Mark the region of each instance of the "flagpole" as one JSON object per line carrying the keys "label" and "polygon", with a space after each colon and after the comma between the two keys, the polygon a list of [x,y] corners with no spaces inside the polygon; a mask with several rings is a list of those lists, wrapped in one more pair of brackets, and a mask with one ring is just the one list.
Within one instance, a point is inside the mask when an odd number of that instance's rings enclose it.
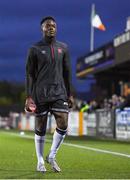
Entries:
{"label": "flagpole", "polygon": [[90,50],[91,52],[94,51],[94,27],[92,25],[92,19],[94,15],[95,11],[95,4],[92,4],[91,11],[91,28],[90,41]]}

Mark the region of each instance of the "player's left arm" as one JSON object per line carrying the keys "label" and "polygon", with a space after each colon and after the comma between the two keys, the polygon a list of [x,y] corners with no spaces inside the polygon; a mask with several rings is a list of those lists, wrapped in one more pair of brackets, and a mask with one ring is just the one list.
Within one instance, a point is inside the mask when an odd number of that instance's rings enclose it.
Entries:
{"label": "player's left arm", "polygon": [[25,110],[28,111],[34,111],[36,110],[36,106],[34,100],[32,98],[32,92],[34,88],[35,78],[36,80],[35,76],[36,78],[36,58],[34,53],[34,49],[32,48],[30,48],[28,53],[26,67],[26,94],[27,96],[25,104]]}
{"label": "player's left arm", "polygon": [[67,92],[68,97],[69,107],[72,108],[74,102],[72,92],[72,74],[71,69],[70,54],[67,46],[65,49],[65,51],[63,61],[63,76],[65,84],[65,85]]}

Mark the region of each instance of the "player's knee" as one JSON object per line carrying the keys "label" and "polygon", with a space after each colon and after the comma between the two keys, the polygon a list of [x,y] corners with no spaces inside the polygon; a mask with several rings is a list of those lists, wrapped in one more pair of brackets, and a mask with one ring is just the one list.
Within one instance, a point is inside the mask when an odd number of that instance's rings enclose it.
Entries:
{"label": "player's knee", "polygon": [[68,123],[66,122],[62,125],[61,129],[66,130],[68,127]]}
{"label": "player's knee", "polygon": [[46,132],[46,130],[44,129],[35,129],[35,134],[37,134],[39,136],[45,136]]}
{"label": "player's knee", "polygon": [[37,117],[35,121],[35,134],[36,134],[40,136],[44,136],[46,133],[46,119],[42,117]]}
{"label": "player's knee", "polygon": [[[36,123],[35,126],[35,134],[39,135],[40,136],[44,136],[46,133],[46,126],[42,123]],[[45,126],[45,127],[44,128],[44,126]]]}
{"label": "player's knee", "polygon": [[66,130],[68,127],[68,122],[67,121],[63,121],[59,123],[58,122],[57,127],[62,130]]}
{"label": "player's knee", "polygon": [[61,134],[62,136],[66,135],[67,131],[67,129],[61,129],[57,127],[56,129],[57,133]]}

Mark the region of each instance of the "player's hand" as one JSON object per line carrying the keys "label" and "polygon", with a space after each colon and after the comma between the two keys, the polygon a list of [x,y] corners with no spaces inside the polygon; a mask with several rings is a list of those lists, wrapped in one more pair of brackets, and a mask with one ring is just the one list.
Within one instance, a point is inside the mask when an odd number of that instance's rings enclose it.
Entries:
{"label": "player's hand", "polygon": [[29,96],[26,100],[25,105],[25,110],[26,112],[30,112],[34,113],[36,110],[36,105],[32,98],[30,97]]}
{"label": "player's hand", "polygon": [[74,104],[74,100],[73,96],[70,96],[68,99],[68,104],[69,108],[72,108]]}

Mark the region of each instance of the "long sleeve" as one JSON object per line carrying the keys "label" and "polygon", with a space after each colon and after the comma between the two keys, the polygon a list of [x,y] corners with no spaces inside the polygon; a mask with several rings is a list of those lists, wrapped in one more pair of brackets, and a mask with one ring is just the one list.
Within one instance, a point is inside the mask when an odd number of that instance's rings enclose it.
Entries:
{"label": "long sleeve", "polygon": [[36,74],[36,57],[34,53],[34,49],[32,48],[30,48],[28,53],[26,67],[26,93],[27,97],[30,96],[32,96],[32,92],[34,85]]}
{"label": "long sleeve", "polygon": [[65,50],[65,52],[63,62],[63,76],[65,84],[65,85],[67,92],[68,98],[71,94],[72,96],[72,83],[71,70],[70,57],[69,52],[67,47]]}

